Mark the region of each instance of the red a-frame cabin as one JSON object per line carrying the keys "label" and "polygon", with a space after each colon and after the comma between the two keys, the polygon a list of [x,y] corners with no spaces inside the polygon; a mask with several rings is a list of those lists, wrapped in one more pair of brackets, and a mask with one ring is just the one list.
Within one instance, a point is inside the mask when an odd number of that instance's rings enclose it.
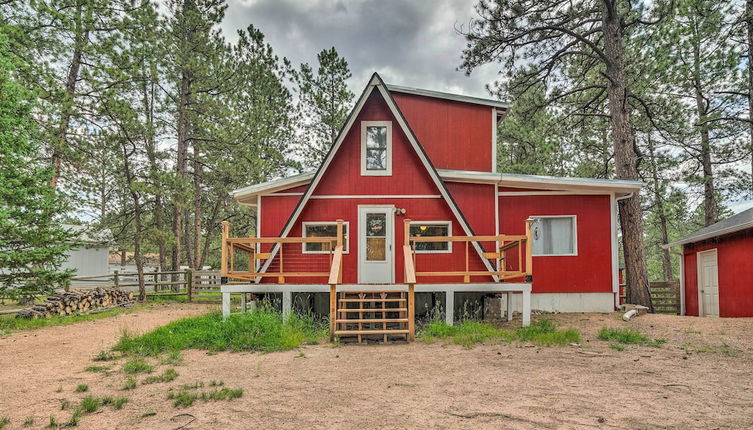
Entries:
{"label": "red a-frame cabin", "polygon": [[[612,311],[618,303],[616,200],[639,190],[642,183],[633,181],[535,176],[499,173],[496,164],[496,128],[510,107],[503,102],[385,84],[375,73],[356,103],[336,141],[317,171],[248,186],[232,193],[238,202],[257,210],[257,237],[231,239],[228,224],[224,223],[222,271],[232,282],[223,288],[227,315],[230,292],[283,293],[283,309],[290,310],[295,293],[329,293],[329,310],[333,335],[413,335],[414,313],[418,307],[414,293],[433,293],[440,296],[448,323],[454,320],[456,292],[505,293],[508,319],[515,308],[523,313],[523,324],[529,324],[531,309],[569,312]],[[234,251],[245,251],[250,257],[240,264]]]}

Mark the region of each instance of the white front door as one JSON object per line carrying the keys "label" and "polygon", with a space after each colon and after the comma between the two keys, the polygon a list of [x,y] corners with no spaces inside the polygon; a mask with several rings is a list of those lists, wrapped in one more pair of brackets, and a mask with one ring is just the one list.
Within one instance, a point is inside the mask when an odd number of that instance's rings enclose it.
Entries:
{"label": "white front door", "polygon": [[393,240],[394,236],[393,219],[393,206],[378,206],[364,205],[358,207],[358,254],[359,258],[358,277],[359,283],[392,283],[394,279],[393,254]]}
{"label": "white front door", "polygon": [[699,309],[699,316],[719,317],[719,312],[718,272],[717,250],[702,251],[697,254],[698,265]]}

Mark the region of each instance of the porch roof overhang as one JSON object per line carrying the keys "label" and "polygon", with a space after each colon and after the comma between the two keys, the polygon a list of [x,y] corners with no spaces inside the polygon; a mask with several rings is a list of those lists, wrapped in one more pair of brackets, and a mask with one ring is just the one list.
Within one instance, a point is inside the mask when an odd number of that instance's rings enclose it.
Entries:
{"label": "porch roof overhang", "polygon": [[[437,169],[439,175],[443,181],[497,185],[506,187],[563,191],[597,193],[595,192],[614,193],[618,196],[625,195],[638,191],[644,183],[638,181],[607,179],[578,178],[515,174],[459,170]],[[260,195],[270,194],[303,185],[308,185],[314,177],[314,171],[293,176],[273,180],[245,187],[231,192],[231,196],[241,204],[249,206],[256,206]]]}
{"label": "porch roof overhang", "polygon": [[753,229],[753,207],[735,215],[699,230],[681,239],[661,246],[665,249],[702,241],[725,235],[730,234],[749,229]]}

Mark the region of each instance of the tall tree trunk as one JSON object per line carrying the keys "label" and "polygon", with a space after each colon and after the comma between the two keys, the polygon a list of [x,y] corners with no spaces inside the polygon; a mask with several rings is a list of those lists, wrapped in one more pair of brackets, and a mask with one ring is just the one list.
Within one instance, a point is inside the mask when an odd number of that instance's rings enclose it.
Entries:
{"label": "tall tree trunk", "polygon": [[753,183],[753,0],[747,0],[746,5],[746,17],[747,39],[747,58],[748,62],[747,66],[748,78],[748,92],[749,124],[751,159],[751,178]]}
{"label": "tall tree trunk", "polygon": [[188,266],[193,266],[194,261],[192,255],[193,255],[192,232],[192,225],[191,220],[190,213],[188,209],[186,209],[183,214],[184,224],[183,237],[183,243],[182,245],[185,252],[185,261]]}
{"label": "tall tree trunk", "polygon": [[206,226],[206,232],[204,236],[204,243],[201,254],[200,263],[200,267],[204,266],[211,242],[214,235],[215,228],[217,224],[217,219],[219,215],[220,209],[222,205],[222,202],[225,197],[217,200],[212,209],[210,217]]}
{"label": "tall tree trunk", "polygon": [[[660,181],[653,144],[649,142],[649,148],[651,160],[651,166],[652,178],[654,185],[654,199],[659,221],[659,228],[661,245],[665,245],[669,243],[668,222],[665,203],[659,185]],[[662,261],[663,277],[665,281],[671,281],[674,279],[671,259],[670,250],[663,247],[659,246],[662,257]]]}
{"label": "tall tree trunk", "polygon": [[193,195],[194,222],[193,225],[193,267],[196,271],[201,269],[201,259],[202,215],[202,204],[201,181],[202,166],[199,159],[200,155],[200,149],[198,143],[193,144]]}
{"label": "tall tree trunk", "polygon": [[[631,125],[623,54],[621,18],[613,0],[604,0],[604,9],[602,19],[605,55],[609,58],[606,70],[608,103],[611,120],[611,130],[614,149],[615,171],[617,178],[635,180],[639,179],[638,170],[638,156],[636,152],[634,132]],[[622,232],[624,256],[625,260],[628,302],[646,306],[653,311],[649,288],[649,282],[643,243],[643,224],[639,193],[635,192],[632,196],[619,202],[619,213]]]}
{"label": "tall tree trunk", "polygon": [[183,235],[184,190],[187,162],[189,119],[189,108],[191,101],[190,89],[191,91],[190,70],[184,69],[181,76],[179,91],[177,146],[176,171],[178,188],[174,198],[173,231],[174,237],[172,257],[173,270],[178,270],[180,263],[181,251]]}
{"label": "tall tree trunk", "polygon": [[155,82],[157,78],[153,72],[153,68],[149,66],[149,72],[144,74],[142,88],[143,106],[146,119],[147,130],[146,145],[145,145],[147,157],[149,164],[149,175],[152,181],[155,192],[155,200],[153,214],[154,225],[159,234],[155,235],[155,241],[157,242],[159,259],[160,271],[167,270],[166,242],[163,233],[165,229],[163,200],[162,191],[163,184],[159,177],[159,168],[157,162],[157,152],[155,142],[154,109],[155,95]]}
{"label": "tall tree trunk", "polygon": [[142,214],[142,210],[139,193],[134,190],[134,173],[131,165],[130,158],[136,150],[129,153],[126,142],[122,142],[122,146],[124,166],[124,172],[127,185],[134,207],[134,222],[135,230],[133,235],[134,259],[137,271],[139,292],[139,301],[144,301],[146,296],[143,259],[141,251],[141,243],[143,231]]}
{"label": "tall tree trunk", "polygon": [[704,98],[703,85],[701,81],[701,68],[700,47],[696,41],[693,51],[693,82],[698,120],[701,125],[698,128],[701,140],[700,156],[703,173],[704,197],[704,224],[707,226],[713,224],[717,221],[717,216],[715,196],[715,189],[711,153],[710,135],[708,125],[704,123],[707,118],[707,113],[708,109]]}
{"label": "tall tree trunk", "polygon": [[89,30],[83,30],[83,11],[80,4],[77,9],[77,21],[75,27],[74,49],[66,78],[65,92],[61,110],[60,123],[56,132],[51,156],[52,158],[53,174],[50,180],[50,184],[53,188],[57,188],[62,169],[62,165],[63,155],[67,146],[67,133],[75,102],[76,89],[80,71],[82,57],[84,48],[88,41]]}

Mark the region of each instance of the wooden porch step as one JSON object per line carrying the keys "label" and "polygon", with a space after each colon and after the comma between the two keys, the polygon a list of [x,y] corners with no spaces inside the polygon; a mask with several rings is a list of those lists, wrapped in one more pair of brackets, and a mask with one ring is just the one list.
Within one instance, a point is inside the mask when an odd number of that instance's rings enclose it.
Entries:
{"label": "wooden porch step", "polygon": [[353,313],[375,312],[379,313],[384,312],[407,312],[407,308],[386,308],[384,309],[338,309],[337,308],[338,312]]}
{"label": "wooden porch step", "polygon": [[334,333],[339,336],[342,335],[358,335],[381,334],[408,334],[410,330],[339,330]]}
{"label": "wooden porch step", "polygon": [[336,319],[336,323],[407,323],[409,320],[406,318],[392,318],[394,319],[386,318],[378,318],[376,319]]}
{"label": "wooden porch step", "polygon": [[374,303],[389,302],[406,302],[408,298],[366,298],[362,299],[338,299],[342,303],[363,303],[370,302]]}

